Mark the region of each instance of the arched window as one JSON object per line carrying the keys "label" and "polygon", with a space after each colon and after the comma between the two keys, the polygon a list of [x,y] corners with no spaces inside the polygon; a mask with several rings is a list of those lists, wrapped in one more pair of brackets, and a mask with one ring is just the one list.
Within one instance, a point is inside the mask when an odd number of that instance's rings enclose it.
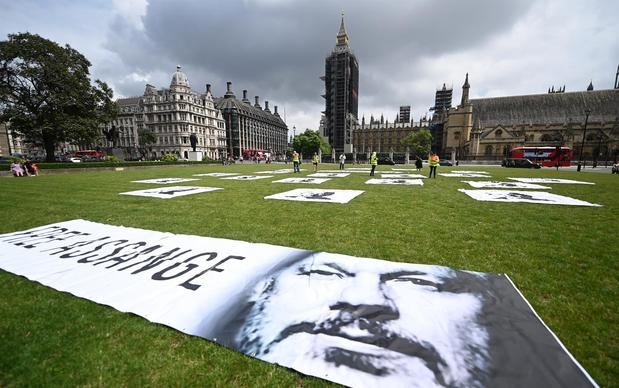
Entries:
{"label": "arched window", "polygon": [[491,145],[487,145],[485,148],[485,155],[492,155],[493,153],[493,146]]}
{"label": "arched window", "polygon": [[454,138],[455,140],[459,140],[460,138],[460,133],[461,132],[458,131],[454,132]]}
{"label": "arched window", "polygon": [[544,142],[552,141],[552,136],[549,134],[543,134],[541,137],[541,141]]}
{"label": "arched window", "polygon": [[504,132],[500,129],[498,129],[495,133],[495,137],[497,138],[501,138],[503,133]]}

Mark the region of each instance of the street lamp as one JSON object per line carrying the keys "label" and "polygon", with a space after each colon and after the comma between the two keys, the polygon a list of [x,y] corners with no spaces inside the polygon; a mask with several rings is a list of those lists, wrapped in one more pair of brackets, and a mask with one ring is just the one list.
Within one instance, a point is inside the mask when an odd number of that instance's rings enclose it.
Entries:
{"label": "street lamp", "polygon": [[582,168],[584,168],[583,159],[583,153],[584,145],[586,137],[586,133],[588,121],[588,118],[591,112],[592,111],[588,109],[584,111],[586,115],[584,126],[583,134],[580,151],[579,162],[577,167],[577,171],[580,172],[582,165]]}

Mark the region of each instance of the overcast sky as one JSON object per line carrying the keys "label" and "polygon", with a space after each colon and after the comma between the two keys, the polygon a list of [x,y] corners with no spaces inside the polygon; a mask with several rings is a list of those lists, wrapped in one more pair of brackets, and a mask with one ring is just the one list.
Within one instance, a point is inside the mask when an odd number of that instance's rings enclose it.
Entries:
{"label": "overcast sky", "polygon": [[324,72],[325,58],[334,48],[342,11],[352,47],[360,66],[359,116],[384,115],[391,123],[402,105],[410,105],[416,122],[434,104],[434,92],[445,83],[454,88],[454,105],[459,103],[465,74],[469,73],[471,98],[546,93],[549,87],[566,85],[566,92],[584,90],[592,80],[595,89],[612,89],[619,60],[619,0],[387,0],[380,2],[364,0],[65,0],[3,1],[0,28],[3,41],[9,33],[30,32],[77,49],[92,62],[91,75],[112,85],[117,97],[142,96],[146,82],[159,88],[168,87],[176,65],[181,65],[195,91],[203,92],[207,83],[212,84],[215,96],[223,95],[228,80],[238,98],[246,88],[250,97],[259,95],[263,107],[265,99],[278,106],[290,129],[318,128],[321,112],[324,108],[324,84],[319,78]]}

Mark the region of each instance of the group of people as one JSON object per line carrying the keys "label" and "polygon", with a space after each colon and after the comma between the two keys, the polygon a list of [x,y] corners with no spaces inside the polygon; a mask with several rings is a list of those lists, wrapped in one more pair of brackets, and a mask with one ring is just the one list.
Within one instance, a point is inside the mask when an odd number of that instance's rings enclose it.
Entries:
{"label": "group of people", "polygon": [[25,161],[16,159],[10,164],[10,170],[14,177],[33,176],[38,176],[39,172],[37,164],[33,163],[27,159]]}
{"label": "group of people", "polygon": [[[439,156],[435,153],[431,153],[428,162],[430,169],[429,178],[436,178],[436,169],[440,162]],[[370,176],[374,176],[376,167],[378,164],[377,152],[372,152],[370,158],[370,165],[371,167]],[[300,171],[299,167],[300,163],[300,155],[295,149],[292,154],[293,167],[295,173]],[[314,153],[312,159],[313,172],[318,172],[319,157],[317,153]],[[341,153],[339,159],[339,169],[344,171],[346,157],[344,153]],[[416,171],[422,171],[422,159],[417,156],[415,163]]]}

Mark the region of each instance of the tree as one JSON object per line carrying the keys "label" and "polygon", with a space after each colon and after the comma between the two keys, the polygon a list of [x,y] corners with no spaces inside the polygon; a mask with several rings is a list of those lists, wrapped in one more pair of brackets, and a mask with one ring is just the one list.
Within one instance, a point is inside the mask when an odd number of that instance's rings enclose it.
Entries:
{"label": "tree", "polygon": [[295,136],[293,140],[293,149],[296,150],[306,157],[313,155],[313,153],[318,151],[321,146],[321,140],[320,136],[317,132],[310,129],[306,129],[304,133]]}
{"label": "tree", "polygon": [[415,156],[425,157],[429,153],[431,149],[432,140],[432,136],[430,132],[427,128],[421,128],[412,132],[401,141],[401,145],[408,146]]}
{"label": "tree", "polygon": [[138,141],[140,145],[139,151],[142,157],[146,159],[147,153],[147,147],[152,144],[155,144],[157,140],[156,136],[149,130],[143,129],[138,130]]}
{"label": "tree", "polygon": [[81,145],[91,144],[100,135],[99,126],[114,119],[117,113],[116,105],[112,102],[113,92],[104,82],[97,80],[92,86],[89,75],[90,62],[81,54],[69,46],[62,47],[56,43],[36,35],[28,33],[9,34],[8,41],[0,41],[0,120],[7,121],[13,133],[24,138],[26,142],[42,146],[45,150],[48,162],[54,160],[54,150],[59,143],[66,142]]}

